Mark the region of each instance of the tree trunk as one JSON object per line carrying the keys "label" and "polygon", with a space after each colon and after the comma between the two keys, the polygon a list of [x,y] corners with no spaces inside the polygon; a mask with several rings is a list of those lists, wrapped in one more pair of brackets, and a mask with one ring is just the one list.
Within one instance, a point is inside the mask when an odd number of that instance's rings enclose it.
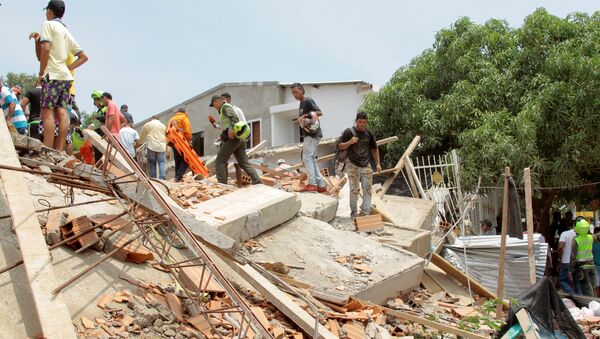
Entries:
{"label": "tree trunk", "polygon": [[538,223],[539,229],[536,231],[543,235],[548,243],[551,244],[553,241],[554,234],[550,234],[550,210],[552,206],[553,201],[556,196],[558,192],[557,190],[541,190],[541,197],[538,198],[534,195],[532,198],[532,205],[533,210],[534,218]]}

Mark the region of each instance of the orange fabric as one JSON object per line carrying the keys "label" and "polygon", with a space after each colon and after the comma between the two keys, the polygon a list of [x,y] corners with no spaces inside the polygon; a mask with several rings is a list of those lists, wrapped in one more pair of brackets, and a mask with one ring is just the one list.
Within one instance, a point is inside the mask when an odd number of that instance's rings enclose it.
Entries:
{"label": "orange fabric", "polygon": [[87,139],[85,142],[82,146],[79,151],[83,161],[88,164],[93,165],[95,165],[95,159],[94,152],[91,140]]}
{"label": "orange fabric", "polygon": [[[167,131],[171,127],[176,128],[183,136],[188,141],[192,140],[192,132],[189,117],[186,113],[178,112],[169,120],[167,126]],[[173,142],[173,140],[168,140],[169,142]],[[167,139],[169,139],[168,137],[167,135]]]}

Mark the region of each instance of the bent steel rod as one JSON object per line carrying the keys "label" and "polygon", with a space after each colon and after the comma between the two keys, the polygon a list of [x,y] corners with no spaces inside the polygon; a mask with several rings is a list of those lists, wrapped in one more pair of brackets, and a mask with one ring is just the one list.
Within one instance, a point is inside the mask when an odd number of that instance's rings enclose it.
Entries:
{"label": "bent steel rod", "polygon": [[[118,215],[113,218],[106,221],[100,224],[91,226],[83,229],[78,233],[63,240],[53,245],[48,247],[48,250],[52,250],[60,246],[77,238],[94,230],[99,227],[101,227],[108,223],[117,219],[128,213],[124,212]],[[23,264],[23,259],[17,262],[0,270],[0,274],[8,271]],[[72,231],[68,232],[72,234]]]}

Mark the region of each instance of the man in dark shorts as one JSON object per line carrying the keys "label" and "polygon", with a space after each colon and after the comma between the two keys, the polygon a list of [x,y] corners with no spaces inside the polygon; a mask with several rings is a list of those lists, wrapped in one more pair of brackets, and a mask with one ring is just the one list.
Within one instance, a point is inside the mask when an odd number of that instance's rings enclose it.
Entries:
{"label": "man in dark shorts", "polygon": [[[29,36],[36,40],[36,55],[40,63],[38,83],[42,84],[41,113],[41,119],[44,126],[44,145],[59,150],[64,150],[69,124],[69,119],[67,111],[67,102],[69,98],[69,93],[73,81],[73,77],[70,72],[86,62],[88,58],[61,20],[65,11],[65,3],[60,0],[51,0],[45,8],[47,21],[43,23],[41,34],[33,33]],[[73,54],[77,59],[67,66],[67,60],[69,52]],[[55,117],[58,121],[58,137],[54,138]]]}
{"label": "man in dark shorts", "polygon": [[40,110],[42,91],[41,86],[35,86],[37,87],[28,90],[25,95],[21,100],[21,105],[24,110],[29,104],[29,117],[28,122],[29,132],[29,136],[38,140],[43,141],[43,135],[40,131]]}

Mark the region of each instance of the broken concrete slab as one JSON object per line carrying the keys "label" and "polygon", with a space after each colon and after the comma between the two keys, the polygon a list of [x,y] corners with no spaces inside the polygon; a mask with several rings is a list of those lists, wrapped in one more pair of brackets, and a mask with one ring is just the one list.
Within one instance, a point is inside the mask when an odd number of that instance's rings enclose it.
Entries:
{"label": "broken concrete slab", "polygon": [[263,185],[252,185],[212,199],[186,209],[186,211],[215,229],[235,240],[244,241],[252,238],[294,217],[300,209],[300,201],[295,194],[276,189]]}
{"label": "broken concrete slab", "polygon": [[335,218],[337,211],[339,202],[337,198],[322,194],[316,193],[302,193],[297,195],[301,200],[301,205],[299,214],[308,217],[326,222],[329,222]]}
{"label": "broken concrete slab", "polygon": [[[324,222],[306,217],[297,217],[255,238],[265,250],[246,255],[252,260],[269,262],[280,261],[287,265],[302,266],[303,270],[292,269],[290,275],[294,279],[308,284],[321,290],[339,291],[378,303],[382,303],[388,298],[396,296],[401,292],[409,290],[417,286],[420,282],[425,261],[414,254],[404,250],[385,247],[376,240],[352,231],[339,230]],[[345,265],[335,260],[341,256],[352,256],[365,258],[363,263],[354,262],[372,269],[372,273],[363,270],[353,269],[350,263]]]}
{"label": "broken concrete slab", "polygon": [[429,253],[431,241],[431,233],[428,231],[395,225],[390,223],[384,223],[384,232],[380,235],[375,235],[376,239],[383,244],[400,247],[423,258]]}
{"label": "broken concrete slab", "polygon": [[36,152],[40,152],[43,144],[40,140],[23,135],[13,133],[10,134],[13,144],[17,149],[21,149],[32,150]]}
{"label": "broken concrete slab", "polygon": [[437,210],[434,202],[429,200],[408,197],[388,195],[384,195],[383,201],[388,208],[390,213],[397,224],[397,226],[401,226],[415,229],[434,230],[435,226],[435,219],[437,215]]}

